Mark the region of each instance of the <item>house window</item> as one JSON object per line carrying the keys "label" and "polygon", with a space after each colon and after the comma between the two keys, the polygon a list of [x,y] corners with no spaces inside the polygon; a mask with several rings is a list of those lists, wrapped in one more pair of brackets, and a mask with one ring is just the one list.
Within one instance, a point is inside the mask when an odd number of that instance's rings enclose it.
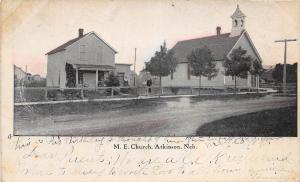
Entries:
{"label": "house window", "polygon": [[191,78],[191,65],[189,64],[187,64],[187,79],[190,80]]}
{"label": "house window", "polygon": [[80,45],[80,61],[86,61],[87,60],[86,55],[87,46],[85,45]]}

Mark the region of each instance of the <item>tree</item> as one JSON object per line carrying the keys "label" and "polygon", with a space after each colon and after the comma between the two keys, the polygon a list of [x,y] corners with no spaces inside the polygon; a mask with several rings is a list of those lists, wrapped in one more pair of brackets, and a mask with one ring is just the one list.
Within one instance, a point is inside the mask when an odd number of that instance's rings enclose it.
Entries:
{"label": "tree", "polygon": [[216,69],[216,63],[214,58],[210,50],[205,46],[206,47],[200,48],[202,49],[198,48],[192,51],[187,57],[187,59],[190,64],[192,68],[191,74],[199,77],[199,94],[200,96],[201,82],[201,76],[208,77],[209,79],[216,76],[218,72],[218,69]]}
{"label": "tree", "polygon": [[[260,61],[256,59],[252,61],[252,65],[250,69],[250,72],[251,74],[256,76],[256,78],[263,73],[264,70]],[[258,81],[257,79],[258,83],[256,84],[259,84],[259,79]],[[257,90],[258,92],[258,88],[257,86]]]}
{"label": "tree", "polygon": [[281,83],[283,79],[283,64],[276,64],[276,65],[273,71],[272,72],[272,76],[276,82],[277,82]]}
{"label": "tree", "polygon": [[235,86],[234,89],[236,93],[236,77],[245,78],[247,78],[248,74],[248,73],[250,70],[253,59],[252,57],[247,55],[247,51],[240,47],[238,48],[233,50],[231,54],[230,53],[229,58],[225,58],[223,63],[224,71],[226,72],[224,72],[226,76],[232,76],[234,79]]}
{"label": "tree", "polygon": [[[297,83],[297,63],[295,63],[292,65],[288,64],[286,65],[287,75],[287,83]],[[282,83],[283,79],[283,64],[276,64],[276,65],[272,73],[272,77],[276,80],[276,82]]]}
{"label": "tree", "polygon": [[65,67],[66,75],[66,86],[69,87],[75,87],[76,85],[76,71],[73,67],[72,64],[66,63]]}
{"label": "tree", "polygon": [[162,82],[161,80],[163,76],[167,76],[175,71],[176,65],[177,67],[177,62],[175,58],[174,57],[174,52],[171,50],[167,50],[166,45],[165,41],[160,47],[160,50],[155,52],[155,56],[151,57],[150,61],[146,62],[146,71],[149,71],[151,75],[158,76],[160,81],[160,91],[162,86]]}

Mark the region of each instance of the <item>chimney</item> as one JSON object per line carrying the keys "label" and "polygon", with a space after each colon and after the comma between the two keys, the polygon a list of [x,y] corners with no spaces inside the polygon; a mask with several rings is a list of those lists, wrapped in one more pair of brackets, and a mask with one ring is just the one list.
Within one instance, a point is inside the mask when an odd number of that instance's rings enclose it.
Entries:
{"label": "chimney", "polygon": [[80,28],[78,31],[79,35],[78,33],[78,37],[82,37],[83,35],[84,29]]}
{"label": "chimney", "polygon": [[219,26],[216,27],[216,32],[218,36],[221,34],[221,27]]}

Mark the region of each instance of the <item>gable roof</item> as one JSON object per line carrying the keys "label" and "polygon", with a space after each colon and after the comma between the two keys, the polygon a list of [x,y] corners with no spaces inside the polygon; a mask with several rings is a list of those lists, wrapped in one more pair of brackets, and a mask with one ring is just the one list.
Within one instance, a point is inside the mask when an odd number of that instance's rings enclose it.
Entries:
{"label": "gable roof", "polygon": [[72,39],[63,44],[52,50],[46,53],[46,55],[54,54],[55,53],[65,50],[65,48],[72,44],[81,39],[90,33],[87,33],[83,35],[83,36]]}
{"label": "gable roof", "polygon": [[253,50],[260,62],[262,62],[262,59],[255,46],[254,45],[254,44],[251,39],[249,34],[246,30],[242,33],[244,34],[245,34],[245,35],[248,40],[250,44],[253,49]]}
{"label": "gable roof", "polygon": [[213,55],[216,60],[220,60],[224,59],[224,56],[226,56],[234,46],[239,39],[242,34],[238,36],[230,37],[230,33],[227,33],[223,34],[217,35],[187,40],[177,42],[175,46],[171,49],[174,51],[174,55],[180,63],[181,62],[187,62],[186,56],[187,57],[191,52],[191,51],[197,48],[203,48],[204,46],[208,47],[211,51]]}
{"label": "gable roof", "polygon": [[88,33],[87,33],[80,37],[75,37],[77,38],[72,39],[65,43],[50,51],[45,54],[46,55],[48,55],[53,54],[58,52],[63,51],[69,46],[81,39],[87,36],[88,35],[93,34],[102,41],[116,53],[117,53],[117,51],[111,47],[108,43],[101,38],[100,37],[99,35],[94,32],[90,32]]}
{"label": "gable roof", "polygon": [[17,70],[18,70],[25,74],[25,72],[22,68],[17,66],[14,64],[14,71]]}
{"label": "gable roof", "polygon": [[[260,62],[262,62],[262,59],[259,54],[252,41],[250,37],[250,36],[246,30],[244,30],[241,35],[240,34],[238,41],[237,39],[237,43],[241,37],[244,36],[245,36],[249,43],[254,53],[257,57]],[[231,54],[231,53],[235,47],[237,45],[235,44],[229,52],[228,51],[227,58],[229,58],[229,54]]]}

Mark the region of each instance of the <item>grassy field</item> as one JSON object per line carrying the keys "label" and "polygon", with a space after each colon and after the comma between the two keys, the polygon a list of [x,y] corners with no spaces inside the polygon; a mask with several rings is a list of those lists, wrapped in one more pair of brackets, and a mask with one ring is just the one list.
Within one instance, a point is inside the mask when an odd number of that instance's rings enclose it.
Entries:
{"label": "grassy field", "polygon": [[262,111],[238,116],[235,116],[219,120],[209,123],[203,125],[197,129],[197,135],[200,136],[244,136],[267,137],[278,136],[290,136],[297,137],[297,106],[282,108]]}

